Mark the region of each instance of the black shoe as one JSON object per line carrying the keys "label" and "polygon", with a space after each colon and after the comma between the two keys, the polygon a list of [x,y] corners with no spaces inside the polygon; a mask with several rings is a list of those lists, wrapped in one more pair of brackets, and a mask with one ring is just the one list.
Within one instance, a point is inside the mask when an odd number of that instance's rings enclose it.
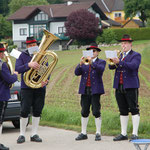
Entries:
{"label": "black shoe", "polygon": [[120,135],[114,138],[113,141],[119,141],[124,140],[128,140],[128,136],[126,135],[127,136],[123,136],[121,133]]}
{"label": "black shoe", "polygon": [[9,148],[4,146],[3,144],[0,144],[0,150],[9,150]]}
{"label": "black shoe", "polygon": [[95,141],[100,141],[101,140],[101,136],[98,132],[95,136]]}
{"label": "black shoe", "polygon": [[138,136],[137,136],[133,134],[131,137],[130,141],[138,139]]}
{"label": "black shoe", "polygon": [[85,134],[80,133],[77,138],[74,139],[77,140],[83,140],[88,139],[87,135],[83,135]]}
{"label": "black shoe", "polygon": [[42,140],[37,134],[32,137],[30,137],[30,141],[37,142],[42,142]]}
{"label": "black shoe", "polygon": [[17,142],[18,144],[26,142],[25,141],[25,137],[21,135],[20,135],[17,140]]}

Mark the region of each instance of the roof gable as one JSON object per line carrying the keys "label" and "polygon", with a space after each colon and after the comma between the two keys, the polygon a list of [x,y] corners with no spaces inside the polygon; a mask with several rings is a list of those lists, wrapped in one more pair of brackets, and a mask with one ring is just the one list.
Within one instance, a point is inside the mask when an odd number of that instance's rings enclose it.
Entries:
{"label": "roof gable", "polygon": [[[74,2],[75,2],[79,1],[77,2],[87,2],[91,1],[96,2],[99,7],[100,7],[103,12],[110,12],[114,11],[123,10],[124,8],[124,4],[123,0],[70,0]],[[66,2],[69,0],[64,0]]]}
{"label": "roof gable", "polygon": [[133,22],[132,21],[140,27],[144,27],[142,21],[134,19],[131,19],[127,21],[122,27],[126,26],[129,22]]}
{"label": "roof gable", "polygon": [[[89,9],[90,7],[94,7],[98,6],[96,3],[92,2],[85,2],[83,3],[74,3],[70,5],[64,4],[57,4],[49,5],[33,6],[25,6],[21,8],[8,18],[8,20],[24,20],[26,19],[32,14],[36,11],[39,11],[40,10],[46,13],[49,17],[49,18],[54,17],[54,18],[61,17],[67,17],[71,12],[76,11],[80,9]],[[107,19],[107,18],[103,12],[102,12],[100,8],[97,9],[100,14],[102,20],[103,19]]]}

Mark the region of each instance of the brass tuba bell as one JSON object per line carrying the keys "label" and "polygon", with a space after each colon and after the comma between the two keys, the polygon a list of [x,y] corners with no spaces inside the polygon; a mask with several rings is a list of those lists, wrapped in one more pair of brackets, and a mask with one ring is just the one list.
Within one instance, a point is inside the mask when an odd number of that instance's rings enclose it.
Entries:
{"label": "brass tuba bell", "polygon": [[[58,57],[55,52],[50,51],[46,51],[49,47],[54,41],[55,41],[60,39],[54,35],[46,30],[45,29],[43,30],[44,34],[42,38],[41,42],[39,46],[39,52],[35,54],[34,55],[31,61],[36,61],[39,65],[40,63],[40,68],[37,70],[36,70],[32,68],[28,71],[24,73],[24,81],[26,85],[32,88],[39,88],[41,87],[41,83],[42,81],[46,81],[56,65],[58,61]],[[48,62],[48,67],[47,65]]]}

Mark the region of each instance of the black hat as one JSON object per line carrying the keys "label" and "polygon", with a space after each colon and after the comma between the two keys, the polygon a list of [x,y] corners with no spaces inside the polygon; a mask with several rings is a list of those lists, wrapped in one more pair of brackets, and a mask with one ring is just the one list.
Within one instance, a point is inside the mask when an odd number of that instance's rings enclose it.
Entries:
{"label": "black hat", "polygon": [[33,37],[27,37],[26,42],[26,44],[37,43],[37,40]]}
{"label": "black hat", "polygon": [[6,50],[3,44],[1,42],[0,44],[0,52],[4,52]]}
{"label": "black hat", "polygon": [[86,49],[86,50],[95,49],[100,52],[102,50],[100,49],[99,49],[97,44],[95,43],[91,43],[89,48],[88,46]]}
{"label": "black hat", "polygon": [[124,37],[120,40],[117,41],[121,42],[128,41],[128,42],[132,42],[133,41],[130,37],[130,36],[126,34],[122,36]]}

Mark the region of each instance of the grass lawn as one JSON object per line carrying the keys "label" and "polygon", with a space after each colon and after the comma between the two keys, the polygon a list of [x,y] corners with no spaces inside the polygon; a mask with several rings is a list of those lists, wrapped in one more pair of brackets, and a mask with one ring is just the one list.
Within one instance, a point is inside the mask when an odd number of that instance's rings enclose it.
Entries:
{"label": "grass lawn", "polygon": [[[80,77],[75,77],[74,72],[75,68],[79,62],[82,55],[82,50],[72,50],[68,51],[56,51],[59,58],[58,64],[57,65],[52,73],[49,85],[47,86],[46,101],[41,120],[41,125],[51,126],[68,129],[75,130],[80,132],[81,126],[80,117],[81,119],[80,110],[81,112],[80,101],[80,95],[78,94],[78,90],[80,79]],[[150,41],[134,41],[133,44],[133,50],[137,51],[142,54],[142,63],[139,70],[140,85],[139,94],[139,102],[141,119],[140,123],[139,132],[139,137],[150,138],[150,91],[150,63],[148,62],[150,54]],[[119,113],[117,105],[114,94],[114,89],[112,88],[113,84],[114,71],[109,70],[107,65],[103,77],[105,92],[105,94],[101,96],[101,101],[102,123],[102,135],[115,135],[120,133],[120,126]],[[106,60],[104,50],[110,50],[121,49],[120,45],[116,46],[108,47],[101,47],[102,51],[99,55],[99,58]],[[88,127],[88,133],[95,133],[95,123],[94,118],[91,113],[89,120]],[[131,115],[130,117],[128,128],[129,135],[133,134],[132,133],[132,128]]]}

